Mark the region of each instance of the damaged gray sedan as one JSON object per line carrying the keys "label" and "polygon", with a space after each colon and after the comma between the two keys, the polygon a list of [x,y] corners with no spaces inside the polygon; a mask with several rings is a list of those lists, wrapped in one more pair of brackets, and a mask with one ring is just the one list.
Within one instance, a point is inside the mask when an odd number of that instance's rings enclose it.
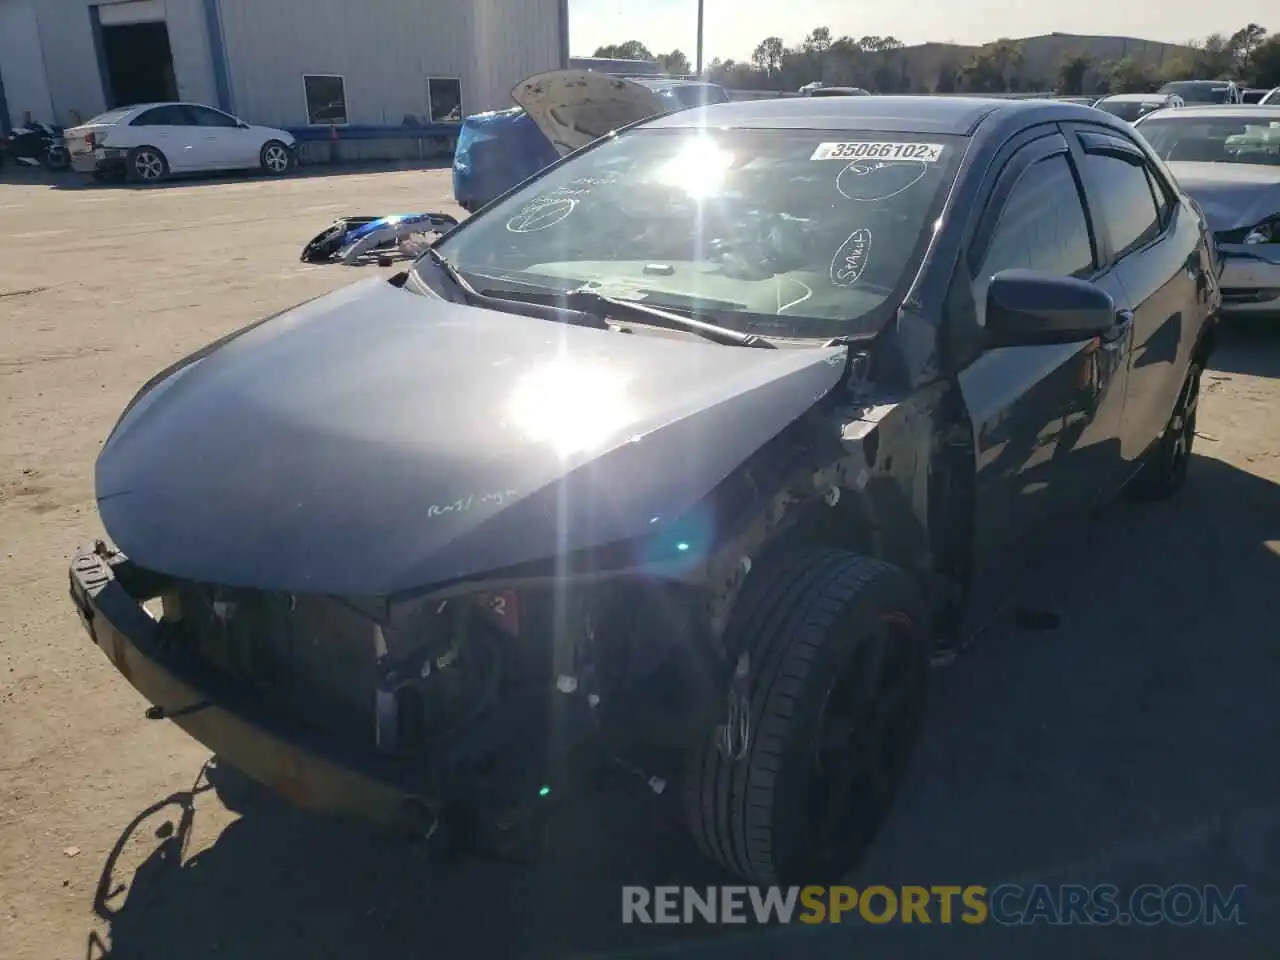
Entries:
{"label": "damaged gray sedan", "polygon": [[70,593],[91,637],[152,706],[230,762],[298,803],[404,825],[450,849],[513,856],[535,852],[549,820],[597,790],[608,772],[681,815],[699,847],[728,870],[759,884],[834,881],[861,857],[908,769],[924,713],[927,667],[954,656],[984,592],[1055,527],[1121,491],[1166,498],[1184,484],[1194,436],[1200,373],[1213,347],[1218,291],[1203,218],[1127,124],[1084,106],[1039,101],[863,97],[725,103],[634,124],[571,154],[445,235],[404,273],[357,283],[251,325],[158,373],[124,410],[96,463],[97,507],[111,539],[75,556]]}
{"label": "damaged gray sedan", "polygon": [[1196,107],[1150,113],[1136,125],[1185,190],[1201,207],[1214,234],[1221,263],[1222,310],[1225,315],[1267,315],[1280,319],[1280,106],[1238,106]]}

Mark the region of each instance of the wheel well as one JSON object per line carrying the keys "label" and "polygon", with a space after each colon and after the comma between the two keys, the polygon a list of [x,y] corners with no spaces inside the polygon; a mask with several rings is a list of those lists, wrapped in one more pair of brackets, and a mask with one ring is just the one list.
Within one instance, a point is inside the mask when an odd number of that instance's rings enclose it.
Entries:
{"label": "wheel well", "polygon": [[822,500],[810,505],[794,522],[770,541],[761,555],[767,557],[804,547],[822,547],[856,552],[871,557],[884,559],[870,509],[861,497],[850,495],[846,492],[833,506]]}
{"label": "wheel well", "polygon": [[1217,348],[1218,328],[1219,322],[1216,318],[1207,323],[1194,352],[1193,356],[1203,368],[1209,359]]}

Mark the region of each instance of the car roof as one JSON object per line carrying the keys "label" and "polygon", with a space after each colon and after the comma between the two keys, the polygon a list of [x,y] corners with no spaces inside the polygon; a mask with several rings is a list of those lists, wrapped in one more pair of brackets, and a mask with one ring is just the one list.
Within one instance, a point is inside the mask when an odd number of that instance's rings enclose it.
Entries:
{"label": "car roof", "polygon": [[1207,80],[1201,79],[1199,80],[1188,80],[1170,81],[1164,84],[1163,87],[1182,86],[1207,86],[1217,88],[1224,88],[1235,85],[1233,80]]}
{"label": "car roof", "polygon": [[1122,94],[1110,95],[1102,98],[1099,102],[1139,102],[1162,101],[1171,99],[1172,94],[1150,93],[1143,94],[1135,93],[1126,93]]}
{"label": "car roof", "polygon": [[651,120],[645,125],[652,128],[684,128],[700,126],[781,129],[876,130],[884,132],[929,133],[971,136],[987,118],[1011,119],[1021,117],[1026,124],[1072,120],[1095,120],[1099,113],[1091,107],[1061,101],[972,97],[875,95],[856,97],[796,97],[734,102],[698,107]]}
{"label": "car roof", "polygon": [[[1195,119],[1236,118],[1243,117],[1267,118],[1280,122],[1280,105],[1244,104],[1215,104],[1213,105],[1194,105],[1158,112],[1160,117],[1176,116],[1180,118]],[[1144,120],[1157,115],[1152,112]]]}
{"label": "car roof", "polygon": [[627,78],[631,81],[654,90],[662,90],[683,87],[719,87],[720,85],[706,81],[675,78],[670,78],[637,76]]}

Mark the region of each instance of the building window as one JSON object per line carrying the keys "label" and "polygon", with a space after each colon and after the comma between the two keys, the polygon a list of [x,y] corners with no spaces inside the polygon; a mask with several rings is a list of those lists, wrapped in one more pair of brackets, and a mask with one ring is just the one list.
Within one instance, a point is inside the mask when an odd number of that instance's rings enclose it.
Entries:
{"label": "building window", "polygon": [[428,83],[428,94],[431,122],[459,122],[463,119],[461,85],[459,78],[429,78]]}
{"label": "building window", "polygon": [[308,119],[310,125],[346,125],[348,121],[344,77],[337,75],[304,75],[304,87]]}

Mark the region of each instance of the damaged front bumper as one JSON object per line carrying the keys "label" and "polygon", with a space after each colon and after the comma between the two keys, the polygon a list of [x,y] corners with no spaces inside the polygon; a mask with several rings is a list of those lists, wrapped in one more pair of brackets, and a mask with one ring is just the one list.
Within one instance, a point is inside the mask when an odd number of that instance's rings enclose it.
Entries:
{"label": "damaged front bumper", "polygon": [[1219,283],[1222,291],[1222,313],[1227,316],[1240,315],[1280,315],[1280,243],[1252,244],[1218,242],[1217,250],[1222,266]]}
{"label": "damaged front bumper", "polygon": [[70,566],[70,594],[87,632],[120,673],[154,706],[148,716],[169,719],[224,760],[301,807],[337,814],[347,814],[391,826],[434,829],[437,800],[423,774],[395,758],[349,753],[263,710],[210,669],[165,642],[163,626],[143,608],[145,590],[128,588],[142,583],[145,576],[125,558],[100,545],[77,553]]}

